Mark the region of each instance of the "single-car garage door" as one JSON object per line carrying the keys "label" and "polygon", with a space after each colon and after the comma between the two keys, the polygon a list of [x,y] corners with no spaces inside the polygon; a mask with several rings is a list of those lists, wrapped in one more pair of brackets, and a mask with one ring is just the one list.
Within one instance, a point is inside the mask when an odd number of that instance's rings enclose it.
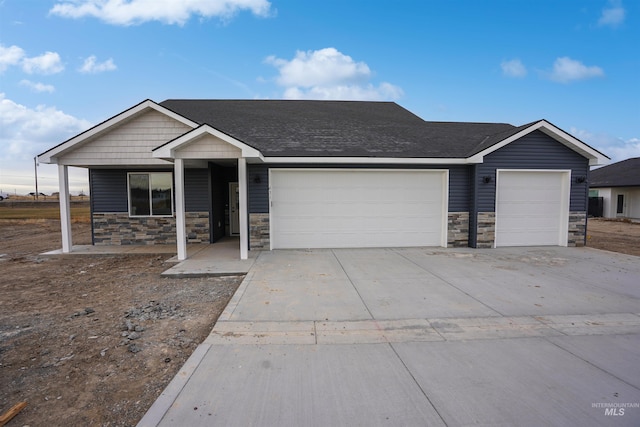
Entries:
{"label": "single-car garage door", "polygon": [[497,170],[495,246],[527,246],[550,245],[567,246],[567,240],[570,176],[570,171],[523,171]]}
{"label": "single-car garage door", "polygon": [[446,246],[446,226],[448,191],[448,171],[418,170],[270,169],[271,227],[271,245],[272,249],[293,248],[395,247],[428,246]]}

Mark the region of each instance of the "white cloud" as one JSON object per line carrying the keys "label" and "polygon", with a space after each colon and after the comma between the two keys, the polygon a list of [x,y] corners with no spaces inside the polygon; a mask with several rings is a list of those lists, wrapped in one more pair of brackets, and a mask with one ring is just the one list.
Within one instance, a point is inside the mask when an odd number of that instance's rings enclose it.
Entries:
{"label": "white cloud", "polygon": [[20,85],[30,88],[32,91],[40,93],[43,92],[53,93],[55,91],[55,87],[52,85],[45,84],[40,82],[33,82],[29,80],[24,79],[20,81]]}
{"label": "white cloud", "polygon": [[228,20],[240,11],[247,10],[258,16],[269,16],[271,4],[266,0],[128,0],[70,0],[56,3],[49,13],[68,18],[94,17],[112,25],[135,25],[150,21],[158,21],[168,24],[174,24],[183,25],[194,15],[206,18],[217,17]]}
{"label": "white cloud", "polygon": [[5,93],[0,93],[0,138],[3,142],[3,156],[8,156],[17,160],[23,160],[34,156],[60,142],[86,129],[91,125],[88,121],[71,116],[55,108],[42,105],[32,109],[6,98]]}
{"label": "white cloud", "polygon": [[64,70],[64,66],[58,53],[49,51],[39,56],[23,59],[22,64],[23,71],[29,74],[53,74],[58,73]]}
{"label": "white cloud", "polygon": [[82,66],[79,70],[82,73],[99,73],[107,71],[112,71],[117,69],[117,67],[111,58],[101,63],[98,64],[96,56],[93,55],[86,58]]}
{"label": "white cloud", "polygon": [[47,52],[41,55],[33,57],[27,57],[25,51],[21,48],[15,45],[7,47],[0,44],[0,72],[5,71],[8,67],[20,65],[25,73],[32,74],[54,74],[64,70],[64,66],[58,53],[52,52]]}
{"label": "white cloud", "polygon": [[24,50],[19,47],[14,45],[9,47],[5,47],[0,44],[0,72],[5,71],[9,66],[18,65],[25,55]]}
{"label": "white cloud", "polygon": [[640,157],[640,138],[636,137],[626,139],[603,133],[595,133],[571,127],[570,133],[589,145],[608,156],[615,162],[634,157]]}
{"label": "white cloud", "polygon": [[598,21],[598,26],[607,26],[616,27],[623,23],[626,13],[625,9],[621,5],[620,1],[612,0],[609,7],[603,9],[600,17]]}
{"label": "white cloud", "polygon": [[[85,130],[91,125],[88,121],[74,117],[59,110],[54,107],[40,106],[30,108],[6,98],[5,94],[0,92],[0,141],[2,141],[2,152],[0,156],[0,181],[2,185],[2,190],[10,193],[25,194],[34,190],[34,169],[33,158],[44,151]],[[54,191],[58,191],[56,167],[51,165],[40,165],[38,175],[40,185],[38,190],[49,194]],[[88,191],[87,174],[83,169],[72,168],[70,172],[70,187],[73,192]]]}
{"label": "white cloud", "polygon": [[522,62],[518,59],[511,59],[513,60],[503,61],[501,64],[502,71],[505,76],[510,77],[517,77],[517,78],[526,76],[527,72],[526,68]]}
{"label": "white cloud", "polygon": [[334,48],[325,48],[314,51],[297,51],[295,57],[289,61],[271,56],[266,59],[267,63],[275,66],[280,72],[277,82],[283,86],[297,86],[308,87],[349,83],[366,81],[370,78],[371,72],[368,66],[363,62],[356,62],[349,56],[343,54]]}
{"label": "white cloud", "polygon": [[572,81],[604,76],[604,72],[600,67],[594,66],[587,66],[580,62],[581,61],[574,60],[568,57],[561,57],[556,59],[553,66],[553,70],[549,76],[551,80],[562,83],[567,83]]}
{"label": "white cloud", "polygon": [[366,63],[354,61],[351,57],[331,47],[313,51],[297,51],[293,59],[287,60],[270,56],[266,58],[265,62],[277,68],[279,72],[276,82],[285,88],[283,97],[287,99],[329,99],[352,100],[387,100],[398,99],[404,94],[400,87],[384,82],[376,86],[369,82],[372,76],[372,72]]}

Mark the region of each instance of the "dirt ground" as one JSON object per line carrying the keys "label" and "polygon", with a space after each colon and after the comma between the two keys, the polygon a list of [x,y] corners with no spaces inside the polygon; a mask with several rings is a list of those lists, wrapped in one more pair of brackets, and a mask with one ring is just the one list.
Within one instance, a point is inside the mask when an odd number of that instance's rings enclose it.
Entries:
{"label": "dirt ground", "polygon": [[587,246],[599,249],[639,256],[640,256],[640,223],[637,222],[633,223],[627,221],[615,220],[609,220],[598,218],[588,218],[587,235]]}
{"label": "dirt ground", "polygon": [[[135,425],[177,372],[198,344],[204,340],[243,277],[172,279],[162,278],[158,275],[169,267],[162,256],[139,255],[42,257],[39,253],[60,248],[59,220],[12,221],[0,219],[0,415],[20,401],[27,401],[29,405],[10,422],[9,426],[71,425],[122,426]],[[640,256],[640,224],[589,219],[587,246]],[[90,244],[90,224],[74,224],[74,244]]]}
{"label": "dirt ground", "polygon": [[[128,426],[137,423],[198,345],[205,339],[223,309],[243,277],[171,279],[160,277],[160,273],[170,267],[163,262],[167,256],[143,255],[43,257],[37,254],[61,247],[59,220],[34,220],[22,221],[0,220],[0,415],[22,400],[28,404],[7,426],[77,425]],[[74,244],[90,244],[90,224],[82,223],[73,225]]]}

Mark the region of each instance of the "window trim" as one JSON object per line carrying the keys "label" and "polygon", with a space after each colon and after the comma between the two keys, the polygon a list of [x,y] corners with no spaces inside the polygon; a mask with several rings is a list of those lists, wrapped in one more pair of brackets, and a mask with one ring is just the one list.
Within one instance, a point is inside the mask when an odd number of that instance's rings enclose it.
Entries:
{"label": "window trim", "polygon": [[[134,218],[148,218],[152,217],[159,218],[166,218],[173,217],[175,212],[174,201],[174,187],[173,172],[167,171],[133,171],[131,172],[127,172],[127,188],[128,216]],[[171,178],[171,214],[153,215],[153,209],[152,186],[150,184],[149,186],[149,215],[136,215],[132,214],[131,191],[130,179],[131,175],[147,175],[149,178],[149,184],[151,183],[151,174],[169,174]]]}

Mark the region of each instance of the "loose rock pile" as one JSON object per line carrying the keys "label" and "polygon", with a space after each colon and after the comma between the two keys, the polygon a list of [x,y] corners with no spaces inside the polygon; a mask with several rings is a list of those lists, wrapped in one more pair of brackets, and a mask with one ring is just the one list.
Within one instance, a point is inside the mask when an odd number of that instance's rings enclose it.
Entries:
{"label": "loose rock pile", "polygon": [[125,319],[122,328],[122,334],[123,340],[121,340],[120,345],[126,345],[128,350],[132,353],[137,353],[143,350],[142,346],[135,342],[142,337],[145,328],[139,323],[144,321],[180,317],[184,317],[184,314],[179,311],[180,304],[171,305],[161,302],[155,301],[151,301],[143,306],[137,307],[125,312]]}

